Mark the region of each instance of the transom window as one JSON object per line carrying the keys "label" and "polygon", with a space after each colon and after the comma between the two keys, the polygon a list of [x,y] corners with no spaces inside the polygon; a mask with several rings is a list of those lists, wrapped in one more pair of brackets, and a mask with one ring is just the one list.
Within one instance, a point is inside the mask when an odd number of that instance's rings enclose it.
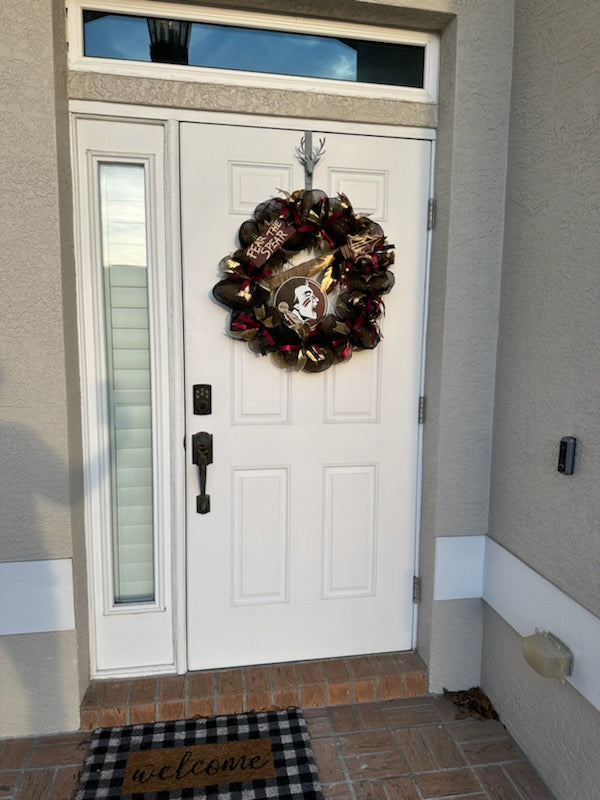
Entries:
{"label": "transom window", "polygon": [[285,77],[289,88],[407,99],[424,102],[435,102],[437,78],[437,38],[434,34],[342,23],[193,7],[156,2],[105,0],[69,0],[70,68],[109,71],[124,74],[157,74],[157,69],[179,80],[209,80],[246,85],[270,85]]}
{"label": "transom window", "polygon": [[221,25],[183,20],[161,19],[94,11],[83,9],[84,49],[85,56],[166,63],[177,63],[203,67],[289,75],[423,88],[425,46],[369,41],[227,25]]}

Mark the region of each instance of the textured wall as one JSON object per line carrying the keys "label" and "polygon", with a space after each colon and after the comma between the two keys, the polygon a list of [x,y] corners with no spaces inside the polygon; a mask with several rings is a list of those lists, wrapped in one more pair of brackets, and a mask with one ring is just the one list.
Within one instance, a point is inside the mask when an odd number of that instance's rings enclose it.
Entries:
{"label": "textured wall", "polygon": [[[598,56],[600,5],[596,0],[573,0],[570,4],[532,0],[518,3],[507,200],[506,236],[498,369],[494,466],[490,532],[492,537],[595,614],[600,615],[600,542],[597,535],[600,516],[600,420],[598,413],[600,378],[598,347],[600,340],[600,281],[598,273],[598,231],[600,215],[600,63]],[[566,434],[579,438],[575,475],[563,476],[556,471],[559,439]]]}
{"label": "textured wall", "polygon": [[[80,461],[69,447],[70,425],[77,424],[78,414],[70,420],[68,410],[75,408],[77,364],[75,330],[70,331],[71,340],[65,350],[63,303],[63,266],[73,265],[69,250],[63,251],[61,209],[66,207],[69,190],[68,141],[64,127],[58,137],[56,88],[60,91],[64,121],[65,90],[55,82],[53,37],[56,24],[61,26],[64,14],[61,4],[45,0],[10,1],[4,4],[3,35],[12,45],[2,51],[2,124],[0,128],[0,165],[2,192],[0,196],[0,268],[2,272],[0,355],[0,484],[3,504],[0,522],[0,561],[72,557],[73,502],[77,503],[77,487],[71,480]],[[47,634],[0,637],[0,657],[2,661],[0,736],[73,727],[77,723],[79,694],[75,634]],[[37,717],[26,713],[16,699],[25,696],[34,693],[41,706],[44,694],[49,697],[45,711]],[[71,375],[72,392],[67,392],[67,374]],[[63,63],[58,59],[58,76],[64,74]],[[57,680],[63,686],[57,694]]]}
{"label": "textured wall", "polygon": [[567,683],[541,677],[527,665],[522,656],[521,637],[488,606],[484,604],[484,653],[482,667],[482,687],[491,699],[503,722],[559,800],[593,800],[600,796],[600,713]]}
{"label": "textured wall", "polygon": [[[515,43],[504,259],[497,378],[490,531],[493,538],[596,615],[600,615],[600,601],[598,521],[600,517],[600,421],[597,410],[600,385],[598,362],[600,283],[598,271],[598,223],[600,216],[600,113],[598,41],[600,30],[600,6],[596,0],[574,0],[567,4],[553,0],[518,0],[516,7]],[[483,683],[507,725],[561,800],[600,797],[600,714],[569,686],[540,678],[522,661],[520,637],[489,608],[484,615]],[[556,472],[559,439],[566,434],[579,438],[575,474],[567,477]]]}
{"label": "textured wall", "polygon": [[61,257],[59,229],[56,140],[51,1],[21,3],[11,0],[4,13],[5,41],[11,41],[10,53],[5,47],[3,58],[1,149],[2,191],[0,195],[2,295],[0,368],[2,372],[0,391],[3,449],[0,473],[4,495],[0,528],[1,560],[12,560],[71,556],[71,552],[65,379],[62,302]]}
{"label": "textured wall", "polygon": [[23,635],[8,635],[0,638],[0,709],[0,737],[14,737],[74,730],[79,729],[79,694],[77,690],[77,633],[73,630],[57,633],[39,633]]}
{"label": "textured wall", "polygon": [[480,684],[481,676],[482,612],[483,601],[477,598],[468,599],[437,601],[433,604],[434,618],[432,622],[436,635],[432,637],[429,664],[429,684],[431,693],[441,694],[444,689],[453,690],[467,689]]}
{"label": "textured wall", "polygon": [[[513,3],[505,2],[457,3],[457,18],[443,33],[436,184],[438,220],[433,239],[426,373],[427,418],[424,433],[423,505],[420,564],[423,577],[423,602],[419,614],[419,651],[431,665],[431,689],[460,688],[460,672],[454,666],[463,663],[462,641],[449,633],[464,624],[469,633],[469,652],[476,652],[481,640],[481,628],[474,625],[469,602],[441,605],[433,601],[433,569],[436,536],[480,535],[487,533],[498,309],[499,305],[513,34]],[[471,669],[463,675],[464,682],[472,682],[475,674]]]}
{"label": "textured wall", "polygon": [[71,72],[69,76],[69,98],[75,99],[98,100],[148,106],[176,107],[184,109],[199,109],[217,112],[227,112],[286,117],[307,117],[325,120],[349,120],[368,123],[425,127],[435,127],[437,120],[437,106],[375,98],[363,100],[358,104],[353,98],[316,93],[308,95],[304,92],[221,85],[198,85],[192,82],[170,81],[95,73]]}

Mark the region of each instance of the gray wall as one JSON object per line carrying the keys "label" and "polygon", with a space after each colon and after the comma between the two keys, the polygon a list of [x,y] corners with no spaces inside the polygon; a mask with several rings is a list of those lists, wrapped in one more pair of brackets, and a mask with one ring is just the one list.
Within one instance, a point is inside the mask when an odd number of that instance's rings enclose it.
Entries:
{"label": "gray wall", "polygon": [[[600,61],[598,57],[600,6],[596,0],[571,0],[570,4],[530,0],[517,6],[504,260],[490,529],[493,538],[600,617],[600,603],[598,521],[600,517],[600,419],[597,412],[600,387],[598,348],[600,340],[600,281],[598,275],[598,242],[600,198]],[[578,437],[577,466],[572,478],[556,472],[559,439],[567,434]]]}
{"label": "gray wall", "polygon": [[489,606],[484,605],[484,651],[482,667],[482,683],[486,692],[492,699],[502,721],[559,800],[594,800],[600,796],[600,717],[597,710],[567,683],[543,678],[531,669],[520,655],[522,638]]}
{"label": "gray wall", "polygon": [[[573,0],[567,4],[545,0],[520,0],[516,5],[515,39],[504,260],[497,380],[490,523],[490,536],[598,617],[600,613],[600,543],[597,530],[600,513],[600,419],[598,412],[600,377],[598,358],[600,337],[598,249],[600,206],[600,63],[598,57],[600,6],[596,0]],[[519,638],[491,612],[485,615],[483,683],[503,718],[561,798],[592,798],[600,795],[598,763],[600,715],[571,689],[540,679],[522,661]],[[556,471],[559,439],[566,434],[579,438],[575,474],[567,478]]]}
{"label": "gray wall", "polygon": [[[420,609],[418,648],[430,667],[430,688],[434,693],[479,683],[479,656],[481,648],[481,600],[433,601],[433,575],[436,536],[479,536],[487,532],[498,310],[499,304],[512,55],[513,3],[509,2],[457,3],[457,17],[444,31],[442,39],[438,151],[436,167],[436,196],[438,203],[438,220],[433,239],[426,374],[427,420],[424,431],[423,503],[420,566],[423,579],[423,601]],[[465,651],[474,657],[465,660]]]}
{"label": "gray wall", "polygon": [[[70,240],[70,182],[66,108],[62,4],[46,0],[11,0],[3,7],[2,95],[0,220],[0,268],[2,272],[0,354],[0,482],[2,501],[0,520],[0,560],[6,562],[74,557],[73,538],[81,565],[83,541],[80,508],[78,412],[76,331],[73,325],[74,271]],[[76,631],[59,633],[37,633],[0,637],[0,736],[77,728],[80,678]],[[84,650],[87,624],[85,611],[79,615]]]}

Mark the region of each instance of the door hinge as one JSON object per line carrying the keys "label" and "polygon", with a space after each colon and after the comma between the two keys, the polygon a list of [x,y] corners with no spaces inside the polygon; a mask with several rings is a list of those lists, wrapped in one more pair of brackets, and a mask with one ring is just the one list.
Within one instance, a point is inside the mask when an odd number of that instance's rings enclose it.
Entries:
{"label": "door hinge", "polygon": [[420,395],[418,405],[418,424],[424,424],[425,420],[426,412],[426,397]]}
{"label": "door hinge", "polygon": [[421,600],[421,578],[417,576],[413,576],[413,591],[412,595],[413,603],[418,604]]}
{"label": "door hinge", "polygon": [[427,222],[427,230],[433,230],[435,226],[436,222],[436,218],[437,208],[436,201],[433,197],[428,201]]}

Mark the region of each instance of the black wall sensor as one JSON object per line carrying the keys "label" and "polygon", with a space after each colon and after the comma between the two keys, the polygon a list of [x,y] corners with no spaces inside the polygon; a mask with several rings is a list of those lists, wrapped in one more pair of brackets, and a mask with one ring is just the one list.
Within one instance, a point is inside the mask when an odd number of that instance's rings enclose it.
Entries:
{"label": "black wall sensor", "polygon": [[559,449],[558,467],[557,468],[560,473],[567,475],[573,475],[576,444],[576,438],[571,436],[561,438]]}

